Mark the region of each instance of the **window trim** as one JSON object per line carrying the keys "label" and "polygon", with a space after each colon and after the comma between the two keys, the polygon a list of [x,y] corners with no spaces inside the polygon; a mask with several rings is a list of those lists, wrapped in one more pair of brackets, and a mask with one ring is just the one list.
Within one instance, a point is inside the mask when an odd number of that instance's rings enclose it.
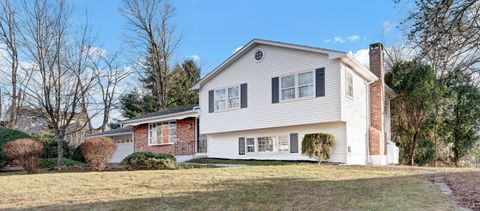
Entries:
{"label": "window trim", "polygon": [[[292,72],[285,74],[279,76],[279,102],[286,102],[302,100],[315,98],[316,82],[315,84],[316,78],[315,70],[309,69],[305,70],[304,70],[293,72]],[[295,89],[295,98],[284,100],[283,97],[282,91],[285,89],[282,86],[282,78],[294,75],[294,84],[293,88]],[[299,85],[299,75],[305,73],[311,73],[312,75],[312,83],[307,85]],[[300,87],[308,86],[312,85],[312,94],[313,95],[309,96],[300,97]],[[286,89],[290,89],[293,87],[288,87],[290,88],[285,88]]]}
{"label": "window trim", "polygon": [[[353,99],[354,95],[354,86],[353,73],[349,72],[351,71],[346,70],[345,73],[345,96],[350,99]],[[351,96],[350,94],[349,96],[349,91],[348,91],[350,86],[351,85],[352,90]],[[350,76],[351,82],[351,84],[350,84],[349,85],[348,76]]]}
{"label": "window trim", "polygon": [[[158,124],[163,125],[168,124],[168,131],[170,130],[170,126],[172,122],[175,122],[175,125],[178,125],[177,124],[176,120],[172,121],[158,122],[148,123],[148,130],[147,145],[150,146],[154,146],[171,145],[176,143],[174,142],[172,142],[172,137],[176,139],[178,139],[178,137],[177,135],[171,136],[169,131],[168,133],[169,138],[168,143],[163,143],[157,144],[159,143],[153,144],[152,142],[152,138],[153,134],[152,131],[152,127],[153,125],[157,126]],[[156,135],[156,130],[155,132],[155,137]],[[178,127],[174,127],[176,128]]]}
{"label": "window trim", "polygon": [[[219,88],[213,90],[214,96],[213,95],[214,107],[214,112],[222,112],[240,109],[241,107],[241,98],[242,100],[241,91],[241,84],[235,84],[237,85],[232,85],[226,86]],[[238,88],[238,98],[239,102],[238,107],[236,107],[228,108],[228,99],[229,101],[228,94],[228,89],[231,88]],[[225,100],[225,108],[223,109],[218,110],[216,104],[218,100],[215,99],[217,89],[218,90],[225,90],[225,97],[224,102]],[[233,99],[235,98],[230,98]]]}

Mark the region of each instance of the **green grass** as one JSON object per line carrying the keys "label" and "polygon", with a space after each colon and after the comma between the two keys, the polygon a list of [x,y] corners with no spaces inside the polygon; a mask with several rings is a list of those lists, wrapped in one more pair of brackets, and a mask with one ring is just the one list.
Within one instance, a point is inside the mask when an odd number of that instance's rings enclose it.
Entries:
{"label": "green grass", "polygon": [[301,164],[311,164],[315,162],[301,161],[286,161],[266,160],[237,160],[225,159],[205,158],[197,158],[199,159],[195,159],[188,161],[188,163],[207,164],[230,164],[251,165],[282,165]]}
{"label": "green grass", "polygon": [[441,193],[429,180],[431,173],[439,173],[436,169],[394,167],[369,167],[331,166],[311,164],[249,166],[225,168],[201,168],[166,171],[125,171],[70,173],[49,173],[33,175],[0,175],[0,209],[21,208],[57,210],[74,209],[129,210],[133,209],[148,210],[347,210],[454,210],[454,203]]}
{"label": "green grass", "polygon": [[[48,158],[44,159],[41,159],[39,164],[39,168],[46,169],[52,169],[57,167],[57,158]],[[79,162],[66,158],[64,158],[64,166],[67,167],[75,166],[80,165],[84,165],[83,163]]]}

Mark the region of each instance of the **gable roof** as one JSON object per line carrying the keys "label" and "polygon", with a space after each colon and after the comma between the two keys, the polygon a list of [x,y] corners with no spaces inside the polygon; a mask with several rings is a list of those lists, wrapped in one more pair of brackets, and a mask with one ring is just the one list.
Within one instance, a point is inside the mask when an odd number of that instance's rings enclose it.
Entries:
{"label": "gable roof", "polygon": [[359,72],[362,76],[369,80],[375,80],[378,78],[362,65],[356,59],[346,52],[335,50],[304,45],[294,44],[276,41],[267,40],[261,39],[253,39],[237,51],[218,66],[209,73],[196,84],[191,88],[194,90],[199,90],[201,86],[220,73],[239,58],[244,55],[252,49],[258,45],[265,45],[305,51],[319,53],[328,55],[328,59],[335,59],[340,58],[344,62],[354,67],[355,71]]}
{"label": "gable roof", "polygon": [[[199,105],[190,105],[182,107],[176,108],[161,111],[140,116],[136,117],[126,120],[119,122],[122,124],[126,124],[142,122],[149,121],[153,122],[161,118],[173,117],[176,115],[178,115],[190,113],[197,113],[196,109]],[[171,118],[174,119],[176,118]]]}

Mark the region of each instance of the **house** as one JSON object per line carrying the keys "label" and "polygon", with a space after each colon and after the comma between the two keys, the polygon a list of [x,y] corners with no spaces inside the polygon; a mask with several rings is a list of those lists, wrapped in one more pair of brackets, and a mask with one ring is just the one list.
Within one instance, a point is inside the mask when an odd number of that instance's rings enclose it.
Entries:
{"label": "house", "polygon": [[[24,132],[30,135],[32,135],[43,132],[52,132],[52,128],[48,121],[48,117],[44,116],[44,114],[40,108],[29,107],[25,106],[18,107],[18,114],[17,125],[16,129]],[[67,129],[67,133],[66,138],[70,144],[74,146],[78,146],[84,138],[87,131],[86,123],[88,119],[87,112],[77,112],[74,116],[70,125]],[[9,117],[10,115],[10,109],[6,111],[6,116]]]}
{"label": "house", "polygon": [[115,163],[121,162],[125,157],[134,152],[145,151],[170,154],[175,155],[178,161],[190,160],[197,152],[201,152],[201,146],[205,144],[198,144],[199,140],[198,135],[198,120],[199,114],[197,105],[191,105],[189,106],[166,110],[137,117],[126,120],[121,122],[123,127],[99,133],[89,136],[89,138],[102,136],[113,138],[117,144],[117,148],[110,162]]}
{"label": "house", "polygon": [[398,149],[390,140],[390,100],[396,95],[384,82],[383,46],[379,42],[369,46],[370,70],[363,66],[352,56],[346,52],[266,40],[253,39],[207,75],[193,88],[199,91],[200,103],[200,134],[206,136],[207,146],[206,157],[234,159],[283,160],[311,160],[301,152],[301,142],[305,134],[322,132],[332,134],[336,140],[331,157],[328,161],[349,164],[368,164],[381,165],[398,163]]}
{"label": "house", "polygon": [[207,75],[192,88],[200,93],[199,107],[194,106],[164,111],[123,121],[124,126],[131,126],[132,140],[129,150],[124,155],[134,151],[150,151],[168,153],[180,156],[204,156],[212,158],[272,160],[313,160],[303,154],[301,148],[303,138],[305,134],[322,132],[332,134],[336,141],[329,161],[354,165],[382,165],[398,163],[398,149],[390,138],[390,101],[396,94],[384,83],[383,46],[379,42],[369,46],[370,68],[365,67],[349,54],[339,51],[300,45],[255,39],[248,43]]}

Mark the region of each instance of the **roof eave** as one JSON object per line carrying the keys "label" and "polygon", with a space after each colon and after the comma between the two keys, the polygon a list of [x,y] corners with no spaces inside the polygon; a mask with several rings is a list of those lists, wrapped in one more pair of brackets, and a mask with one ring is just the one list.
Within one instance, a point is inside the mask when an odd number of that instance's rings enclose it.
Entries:
{"label": "roof eave", "polygon": [[379,78],[369,70],[365,67],[352,56],[350,54],[346,54],[345,56],[340,59],[345,63],[349,65],[358,73],[363,77],[369,82],[372,82],[378,80]]}
{"label": "roof eave", "polygon": [[196,110],[191,110],[187,111],[176,113],[159,116],[155,116],[151,117],[138,119],[132,120],[126,120],[119,123],[125,126],[131,125],[133,126],[141,124],[156,122],[160,121],[164,121],[180,119],[191,117],[198,117],[199,115],[198,111]]}

